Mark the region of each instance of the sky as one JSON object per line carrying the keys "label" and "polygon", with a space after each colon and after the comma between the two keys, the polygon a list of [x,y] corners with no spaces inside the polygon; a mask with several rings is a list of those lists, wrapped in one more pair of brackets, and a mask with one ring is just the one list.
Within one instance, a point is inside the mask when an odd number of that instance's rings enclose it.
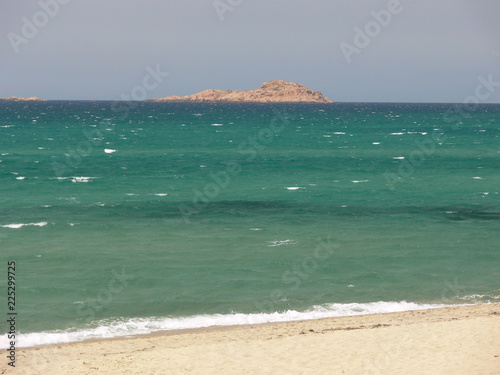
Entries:
{"label": "sky", "polygon": [[367,1],[333,0],[0,0],[0,98],[11,96],[36,96],[46,99],[69,100],[101,100],[138,99],[190,94],[209,88],[244,90],[258,88],[263,82],[276,79],[298,82],[338,102],[464,102],[485,81],[490,83],[487,94],[481,96],[481,103],[500,103],[500,0],[373,0]]}

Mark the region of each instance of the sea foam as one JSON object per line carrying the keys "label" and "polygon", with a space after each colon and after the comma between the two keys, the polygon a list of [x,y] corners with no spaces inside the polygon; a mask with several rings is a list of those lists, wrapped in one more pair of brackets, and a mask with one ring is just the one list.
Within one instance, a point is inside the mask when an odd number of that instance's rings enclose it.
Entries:
{"label": "sea foam", "polygon": [[[242,313],[199,315],[180,317],[167,317],[135,318],[125,319],[121,318],[101,320],[79,329],[61,330],[27,333],[18,333],[18,347],[27,347],[74,342],[92,339],[97,339],[138,335],[161,331],[202,328],[214,326],[230,326],[317,319],[333,317],[350,316],[427,309],[445,307],[451,305],[437,304],[421,304],[403,301],[393,302],[380,301],[368,303],[334,303],[314,306],[305,311],[290,310],[281,312],[265,313],[254,313],[246,314]],[[0,346],[4,348],[7,344],[5,335],[0,338]]]}
{"label": "sea foam", "polygon": [[45,226],[49,223],[47,222],[39,222],[37,223],[25,223],[27,224],[20,223],[16,223],[4,225],[1,225],[0,227],[6,228],[17,229],[21,228],[25,226],[38,226],[40,227]]}

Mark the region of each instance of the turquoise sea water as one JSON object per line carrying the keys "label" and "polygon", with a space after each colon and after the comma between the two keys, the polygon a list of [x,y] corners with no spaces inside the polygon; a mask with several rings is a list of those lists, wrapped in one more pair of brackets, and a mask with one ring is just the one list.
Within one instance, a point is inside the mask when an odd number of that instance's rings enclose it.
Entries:
{"label": "turquoise sea water", "polygon": [[18,327],[21,346],[150,332],[156,330],[390,311],[455,304],[499,301],[500,227],[500,105],[481,105],[468,110],[452,104],[384,104],[344,103],[312,105],[72,102],[49,101],[24,103],[0,102],[0,258],[4,268],[0,285],[6,285],[7,261],[16,261]]}

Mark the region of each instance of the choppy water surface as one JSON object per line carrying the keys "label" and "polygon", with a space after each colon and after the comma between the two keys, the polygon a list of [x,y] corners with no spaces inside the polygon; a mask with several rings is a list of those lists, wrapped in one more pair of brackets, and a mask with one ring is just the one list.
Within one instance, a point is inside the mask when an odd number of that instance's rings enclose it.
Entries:
{"label": "choppy water surface", "polygon": [[0,233],[2,265],[13,259],[17,266],[17,306],[21,346],[220,324],[236,324],[403,310],[454,304],[499,301],[500,185],[500,105],[483,105],[464,117],[445,115],[454,105],[434,104],[369,104],[295,105],[138,103],[128,114],[113,112],[112,102],[58,102],[20,103],[0,102]]}

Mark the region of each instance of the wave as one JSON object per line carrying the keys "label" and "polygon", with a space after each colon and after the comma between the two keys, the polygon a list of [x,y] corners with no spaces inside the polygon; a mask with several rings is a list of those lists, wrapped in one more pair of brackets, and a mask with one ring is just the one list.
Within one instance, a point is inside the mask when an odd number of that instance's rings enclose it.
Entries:
{"label": "wave", "polygon": [[41,222],[37,223],[28,223],[24,224],[20,223],[16,223],[4,225],[0,225],[0,227],[6,228],[17,229],[21,228],[25,226],[38,226],[40,227],[48,225],[48,222]]}
{"label": "wave", "polygon": [[500,302],[500,289],[495,290],[484,294],[470,294],[462,296],[455,296],[456,301],[466,301],[469,303],[481,303]]}
{"label": "wave", "polygon": [[[246,325],[304,320],[383,313],[437,308],[456,305],[444,304],[422,304],[404,301],[394,302],[379,301],[368,303],[334,303],[314,306],[305,311],[288,310],[283,312],[263,313],[252,313],[248,314],[242,313],[199,315],[180,317],[122,318],[107,319],[90,323],[85,328],[27,333],[18,333],[18,347],[28,347],[75,342],[93,339],[97,339],[132,336],[162,331],[203,328],[214,326],[223,326]],[[7,340],[5,335],[0,338],[0,347],[5,347]]]}
{"label": "wave", "polygon": [[99,177],[93,177],[77,176],[73,176],[71,177],[61,177],[49,178],[52,179],[56,179],[61,181],[64,180],[71,180],[71,182],[76,183],[86,183],[92,181]]}
{"label": "wave", "polygon": [[298,244],[298,241],[289,239],[285,240],[282,240],[268,241],[269,244],[268,245],[269,247],[273,247],[287,245],[294,245]]}

